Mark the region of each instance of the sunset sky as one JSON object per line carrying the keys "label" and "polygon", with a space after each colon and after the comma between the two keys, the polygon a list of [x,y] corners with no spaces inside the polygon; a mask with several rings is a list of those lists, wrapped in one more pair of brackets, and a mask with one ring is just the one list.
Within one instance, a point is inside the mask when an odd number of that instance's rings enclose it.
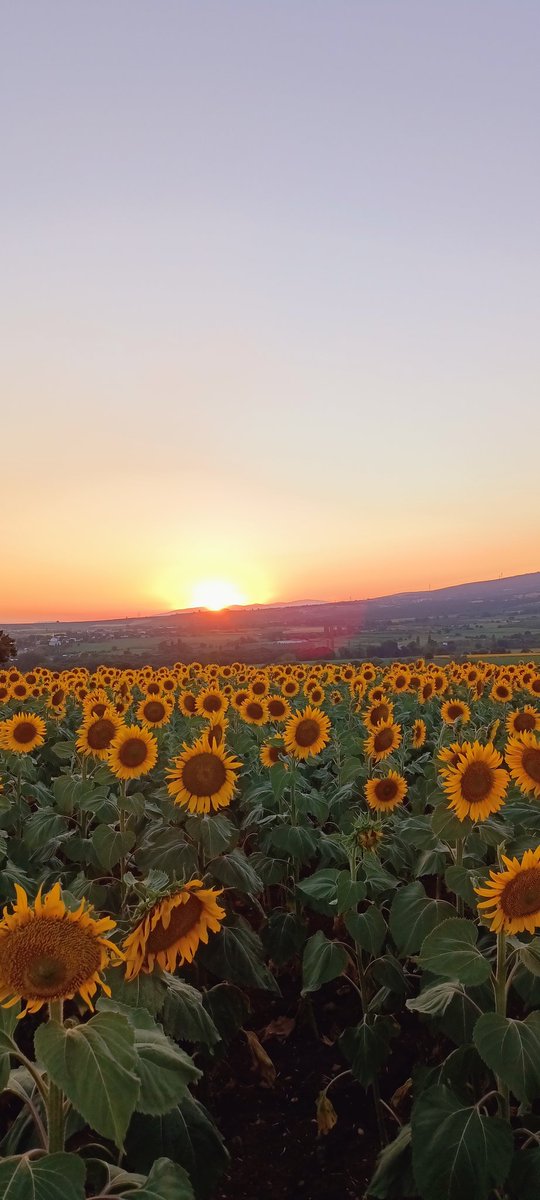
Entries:
{"label": "sunset sky", "polygon": [[0,25],[2,140],[1,230],[0,621],[130,615],[204,603],[213,597],[242,601],[357,598],[540,569],[539,445],[540,441],[540,170],[538,150],[540,6],[537,1],[434,0],[122,0],[96,5],[81,0],[4,5]]}

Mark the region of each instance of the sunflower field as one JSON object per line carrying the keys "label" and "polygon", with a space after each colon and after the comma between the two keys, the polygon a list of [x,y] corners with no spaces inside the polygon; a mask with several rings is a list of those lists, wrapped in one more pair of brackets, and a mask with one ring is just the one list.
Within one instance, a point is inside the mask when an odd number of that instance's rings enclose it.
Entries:
{"label": "sunflower field", "polygon": [[416,663],[248,666],[185,664],[164,668],[0,672],[0,1197],[21,1200],[248,1200],[265,1195],[425,1200],[536,1200],[540,1193],[540,871],[540,670],[533,662],[501,666],[480,662],[435,664]]}

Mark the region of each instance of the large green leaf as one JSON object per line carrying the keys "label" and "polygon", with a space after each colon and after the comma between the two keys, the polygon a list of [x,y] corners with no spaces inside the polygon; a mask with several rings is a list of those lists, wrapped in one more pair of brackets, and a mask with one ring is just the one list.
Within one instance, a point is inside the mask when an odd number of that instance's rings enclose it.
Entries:
{"label": "large green leaf", "polygon": [[140,1091],[134,1033],[126,1017],[117,1012],[100,1012],[86,1023],[67,1029],[52,1020],[40,1026],[35,1035],[36,1054],[54,1083],[63,1090],[75,1108],[95,1131],[110,1139],[121,1149],[130,1119],[135,1109]]}
{"label": "large green leaf", "polygon": [[303,984],[302,991],[303,995],[317,990],[324,984],[329,982],[342,974],[348,961],[348,955],[345,947],[335,942],[330,941],[320,929],[308,941],[305,947],[303,959]]}
{"label": "large green leaf", "polygon": [[238,837],[238,832],[233,824],[226,815],[219,813],[215,815],[195,816],[189,817],[185,825],[187,835],[202,846],[207,860],[229,849]]}
{"label": "large green leaf", "polygon": [[350,1064],[354,1076],[365,1088],[374,1081],[390,1052],[390,1039],[397,1030],[393,1020],[386,1016],[378,1016],[372,1024],[365,1020],[356,1026],[346,1029],[339,1039],[339,1045],[345,1057]]}
{"label": "large green leaf", "polygon": [[300,826],[292,826],[284,824],[273,829],[271,837],[272,846],[277,850],[287,854],[300,864],[307,863],[314,857],[317,847],[317,836],[313,829]]}
{"label": "large green leaf", "polygon": [[399,889],[394,898],[390,912],[389,925],[391,934],[400,953],[406,956],[418,953],[425,938],[438,924],[455,914],[453,907],[446,902],[433,900],[428,897],[422,884],[418,880]]}
{"label": "large green leaf", "polygon": [[306,940],[307,932],[307,927],[294,913],[286,912],[275,912],[270,914],[266,925],[262,927],[261,934],[262,940],[269,956],[276,965],[281,966],[301,950]]}
{"label": "large green leaf", "polygon": [[135,843],[135,835],[130,829],[123,832],[112,829],[107,825],[101,824],[96,827],[92,835],[92,843],[99,864],[105,869],[109,871],[132,849]]}
{"label": "large green leaf", "polygon": [[162,1016],[163,1024],[166,1032],[179,1041],[184,1040],[195,1043],[199,1042],[211,1047],[220,1041],[220,1036],[214,1023],[204,1007],[202,993],[178,977],[165,973],[163,977],[166,983],[165,999]]}
{"label": "large green leaf", "polygon": [[229,1157],[220,1134],[205,1108],[188,1093],[180,1105],[161,1117],[144,1117],[135,1113],[127,1137],[127,1154],[132,1168],[145,1172],[150,1169],[154,1160],[163,1155],[182,1165],[189,1174],[198,1198],[214,1196],[217,1182],[228,1162]]}
{"label": "large green leaf", "polygon": [[209,869],[215,878],[226,886],[253,895],[262,891],[263,883],[246,856],[242,850],[236,849],[214,860]]}
{"label": "large green leaf", "polygon": [[317,871],[312,875],[305,878],[296,885],[296,890],[303,900],[307,901],[308,905],[316,911],[327,915],[331,915],[336,912],[337,896],[337,881],[340,874],[339,870],[335,868],[326,868]]}
{"label": "large green leaf", "polygon": [[120,1003],[135,1008],[145,1008],[155,1016],[162,1009],[166,995],[166,988],[164,976],[156,971],[149,975],[142,972],[132,980],[127,981],[122,971],[112,968],[106,974],[107,983],[111,990],[112,998]]}
{"label": "large green leaf", "polygon": [[74,1154],[60,1153],[30,1160],[26,1155],[0,1160],[0,1195],[3,1200],[84,1200],[85,1167],[82,1158]]}
{"label": "large green leaf", "polygon": [[506,1188],[512,1200],[537,1200],[540,1195],[540,1146],[536,1145],[534,1149],[519,1150],[514,1156],[510,1173],[507,1181]]}
{"label": "large green leaf", "polygon": [[350,935],[360,947],[374,957],[380,953],[386,937],[387,927],[379,908],[372,903],[366,911],[360,914],[356,913],[348,913],[345,917],[345,925]]}
{"label": "large green leaf", "polygon": [[456,979],[465,985],[477,985],[488,979],[491,973],[491,966],[476,946],[478,931],[474,922],[459,918],[450,918],[435,928],[423,941],[419,958],[419,965],[425,970],[433,974]]}
{"label": "large green leaf", "polygon": [[278,992],[279,990],[273,977],[264,964],[264,952],[260,938],[242,917],[233,917],[223,926],[219,935],[211,939],[208,945],[199,947],[198,962],[223,980],[242,985]]}
{"label": "large green leaf", "polygon": [[513,1138],[510,1126],[501,1119],[483,1116],[475,1106],[465,1106],[454,1093],[445,1087],[431,1087],[422,1093],[413,1106],[412,1115],[412,1146],[414,1175],[422,1200],[487,1200],[494,1188],[503,1184],[509,1169],[513,1150]]}
{"label": "large green leaf", "polygon": [[482,1015],[475,1025],[473,1037],[476,1048],[484,1061],[502,1080],[520,1100],[530,1100],[540,1095],[540,1012],[533,1012],[523,1020],[516,1020],[491,1012]]}
{"label": "large green leaf", "polygon": [[411,1128],[409,1124],[401,1127],[395,1139],[380,1152],[375,1171],[368,1186],[367,1193],[368,1200],[400,1200],[404,1196],[412,1195],[415,1191],[410,1159],[411,1133]]}
{"label": "large green leaf", "polygon": [[167,1158],[158,1158],[154,1163],[144,1184],[135,1191],[131,1189],[114,1193],[119,1199],[132,1200],[195,1200],[195,1195],[188,1175],[184,1168]]}
{"label": "large green leaf", "polygon": [[417,996],[406,1001],[406,1006],[409,1010],[433,1016],[443,1014],[457,995],[463,995],[462,985],[454,980],[440,983],[427,987]]}
{"label": "large green leaf", "polygon": [[140,1081],[140,1090],[136,1105],[138,1111],[151,1115],[161,1115],[168,1111],[184,1097],[189,1084],[202,1076],[190,1057],[166,1035],[147,1010],[142,1008],[136,1009],[103,997],[99,1002],[100,1011],[119,1011],[127,1019],[134,1033],[136,1058],[135,1071]]}

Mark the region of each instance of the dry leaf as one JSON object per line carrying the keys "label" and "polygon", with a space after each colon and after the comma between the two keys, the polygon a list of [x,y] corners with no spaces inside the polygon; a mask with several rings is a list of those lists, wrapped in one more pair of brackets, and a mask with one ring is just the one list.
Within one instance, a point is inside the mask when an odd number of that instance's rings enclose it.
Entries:
{"label": "dry leaf", "polygon": [[392,1096],[390,1102],[391,1107],[395,1109],[398,1108],[410,1091],[412,1086],[412,1079],[408,1078],[400,1087],[398,1087]]}
{"label": "dry leaf", "polygon": [[325,1091],[321,1091],[318,1096],[317,1101],[317,1118],[318,1134],[325,1136],[334,1128],[337,1123],[337,1115],[335,1110]]}
{"label": "dry leaf", "polygon": [[259,1075],[263,1086],[270,1087],[274,1085],[276,1078],[276,1069],[271,1059],[264,1048],[261,1044],[255,1032],[250,1030],[244,1030],[245,1035],[247,1040],[252,1060],[253,1067]]}
{"label": "dry leaf", "polygon": [[270,1022],[265,1028],[261,1035],[263,1041],[273,1037],[284,1039],[288,1038],[295,1028],[296,1023],[295,1019],[285,1016],[281,1016]]}

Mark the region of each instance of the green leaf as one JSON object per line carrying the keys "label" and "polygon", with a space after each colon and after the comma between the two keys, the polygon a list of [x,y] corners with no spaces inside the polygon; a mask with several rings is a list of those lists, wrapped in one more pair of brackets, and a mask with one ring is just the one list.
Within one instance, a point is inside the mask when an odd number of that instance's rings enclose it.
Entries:
{"label": "green leaf", "polygon": [[403,956],[407,957],[418,952],[426,936],[439,924],[447,918],[454,915],[455,910],[446,902],[433,900],[428,897],[422,884],[417,881],[400,888],[393,900],[390,912],[389,925],[391,934],[398,949]]}
{"label": "green leaf", "polygon": [[270,915],[266,924],[261,930],[261,935],[264,946],[273,963],[280,966],[287,962],[301,950],[306,940],[307,932],[307,927],[294,913],[284,912],[275,912]]}
{"label": "green leaf", "polygon": [[445,872],[445,882],[448,889],[464,900],[467,905],[475,911],[476,909],[477,898],[475,894],[470,872],[464,867],[460,865],[450,865]]}
{"label": "green leaf", "polygon": [[[75,782],[70,775],[62,775],[52,780],[52,788],[56,806],[59,812],[65,815],[71,815],[73,810],[73,803]],[[73,751],[71,749],[67,757],[71,758]]]}
{"label": "green leaf", "polygon": [[13,1039],[13,1034],[17,1025],[17,1020],[20,1009],[20,1004],[18,1003],[12,1007],[7,1009],[0,1007],[0,1093],[4,1090],[10,1074],[10,1056],[16,1049],[16,1045]]}
{"label": "green leaf", "polygon": [[[150,1169],[154,1160],[163,1154],[182,1165],[189,1174],[199,1200],[215,1195],[217,1182],[228,1162],[228,1154],[218,1131],[205,1108],[188,1093],[180,1105],[161,1117],[143,1117],[139,1114],[134,1115],[127,1138],[127,1152],[130,1164],[137,1170],[146,1171]],[[132,1200],[139,1200],[136,1192]]]}
{"label": "green leaf", "polygon": [[249,1004],[243,992],[233,985],[225,982],[217,985],[205,993],[204,1000],[204,1005],[224,1042],[229,1042],[242,1026],[249,1013]]}
{"label": "green leaf", "polygon": [[540,1193],[540,1146],[536,1145],[534,1149],[519,1150],[514,1156],[510,1173],[507,1180],[506,1188],[512,1200],[537,1200]]}
{"label": "green leaf", "polygon": [[383,1148],[378,1157],[376,1169],[368,1186],[367,1195],[371,1200],[400,1200],[404,1196],[413,1195],[415,1190],[410,1161],[411,1133],[411,1127],[409,1123],[400,1128],[399,1132],[393,1142]]}
{"label": "green leaf", "polygon": [[26,1155],[3,1159],[0,1163],[0,1195],[3,1200],[84,1200],[85,1167],[82,1158],[74,1154],[59,1153],[30,1160]]}
{"label": "green leaf", "polygon": [[195,988],[176,976],[164,973],[163,978],[166,983],[165,999],[162,1017],[164,1028],[171,1036],[178,1040],[184,1040],[195,1043],[199,1042],[211,1047],[220,1041],[220,1036],[214,1023],[204,1007],[202,994]]}
{"label": "green leaf", "polygon": [[478,933],[476,925],[471,921],[460,918],[450,918],[439,925],[424,939],[419,958],[419,965],[429,973],[457,979],[465,985],[477,985],[487,980],[491,973],[491,966],[478,949],[476,944]]}
{"label": "green leaf", "polygon": [[236,849],[229,854],[224,855],[211,863],[208,869],[217,880],[227,886],[248,894],[253,895],[262,891],[263,887],[262,881],[253,868],[242,850]]}
{"label": "green leaf", "polygon": [[111,990],[112,998],[121,1004],[136,1008],[143,1008],[149,1011],[154,1017],[162,1009],[166,995],[166,989],[163,975],[158,972],[147,975],[142,972],[132,980],[126,980],[122,972],[117,969],[113,968],[106,972],[106,981]]}
{"label": "green leaf", "polygon": [[526,945],[522,946],[519,952],[520,961],[525,968],[534,976],[540,976],[540,938],[534,938]]}
{"label": "green leaf", "polygon": [[337,893],[337,882],[340,872],[335,868],[326,868],[315,872],[314,874],[303,879],[296,885],[296,890],[314,911],[329,915],[336,913]]}
{"label": "green leaf", "polygon": [[359,776],[365,771],[365,762],[356,757],[352,756],[345,759],[341,765],[340,772],[340,785],[343,786],[351,782]]}
{"label": "green leaf", "polygon": [[121,1015],[126,1018],[134,1032],[134,1044],[137,1057],[134,1069],[140,1080],[140,1090],[136,1105],[136,1110],[149,1115],[161,1115],[168,1111],[184,1097],[189,1084],[202,1076],[189,1055],[168,1038],[146,1009],[135,1009],[103,997],[99,1002],[99,1012],[121,1011]]}
{"label": "green leaf", "polygon": [[486,1064],[508,1086],[515,1096],[522,1101],[531,1100],[540,1095],[540,1012],[533,1012],[523,1020],[516,1020],[491,1012],[482,1015],[475,1024],[473,1039],[479,1053]]}
{"label": "green leaf", "polygon": [[463,988],[457,981],[453,980],[433,985],[426,988],[415,998],[411,998],[406,1001],[406,1008],[412,1011],[433,1016],[443,1014],[457,994],[463,995]]}
{"label": "green leaf", "polygon": [[117,1193],[115,1189],[114,1195],[127,1200],[157,1200],[195,1200],[195,1195],[189,1176],[183,1167],[166,1158],[158,1158],[154,1163],[145,1183],[135,1191],[131,1189]]}
{"label": "green leaf", "polygon": [[24,834],[24,843],[32,853],[47,844],[48,852],[52,851],[52,843],[62,837],[67,832],[67,818],[51,808],[40,808],[25,821]]}
{"label": "green leaf", "polygon": [[220,978],[230,982],[275,992],[279,992],[276,982],[264,963],[264,952],[260,938],[242,917],[229,918],[227,924],[222,927],[219,936],[213,937],[207,946],[199,946],[197,961]]}
{"label": "green leaf", "polygon": [[366,884],[361,880],[351,880],[350,870],[344,870],[339,873],[337,881],[337,908],[339,915],[355,909],[358,903],[365,899],[366,895]]}
{"label": "green leaf", "polygon": [[348,955],[345,947],[329,940],[320,929],[308,941],[305,947],[303,959],[303,984],[302,991],[303,995],[317,990],[323,985],[338,977],[343,972],[348,961]]}
{"label": "green leaf", "polygon": [[238,837],[238,832],[230,819],[223,814],[214,815],[194,816],[189,817],[185,824],[185,828],[188,836],[202,846],[206,859],[212,859],[218,855],[230,849]]}
{"label": "green leaf", "polygon": [[464,1106],[456,1095],[445,1087],[432,1087],[423,1092],[412,1107],[412,1125],[413,1172],[422,1200],[487,1200],[494,1188],[503,1184],[509,1169],[513,1148],[513,1136],[510,1126],[501,1119],[482,1116],[477,1108]]}
{"label": "green leaf", "polygon": [[128,854],[135,844],[135,834],[129,830],[122,832],[112,829],[107,825],[102,824],[97,826],[92,834],[92,844],[100,865],[109,872],[123,858]]}
{"label": "green leaf", "polygon": [[370,898],[374,898],[398,888],[399,884],[398,879],[389,872],[381,863],[377,855],[371,852],[364,854],[363,861],[363,871]]}
{"label": "green leaf", "polygon": [[100,1012],[86,1023],[66,1029],[55,1021],[50,1021],[40,1026],[35,1035],[36,1054],[54,1083],[63,1090],[75,1108],[95,1131],[110,1139],[121,1149],[130,1119],[137,1103],[140,1087],[138,1075],[134,1033],[127,1019],[118,1012]]}
{"label": "green leaf", "polygon": [[350,935],[359,946],[375,958],[380,952],[385,940],[387,929],[386,923],[379,909],[373,903],[366,911],[360,914],[354,913],[348,913],[345,917],[345,925]]}
{"label": "green leaf", "polygon": [[346,1029],[339,1039],[339,1045],[346,1059],[350,1063],[353,1075],[365,1088],[376,1078],[390,1051],[390,1039],[397,1030],[393,1021],[388,1016],[377,1016],[372,1024],[365,1020],[356,1026]]}
{"label": "green leaf", "polygon": [[317,847],[317,838],[313,829],[300,826],[281,825],[274,828],[271,835],[272,844],[277,850],[285,853],[301,864],[309,862],[314,857]]}
{"label": "green leaf", "polygon": [[431,819],[431,827],[436,836],[452,844],[456,843],[457,839],[464,838],[473,829],[473,825],[471,821],[467,819],[462,822],[445,803],[440,803],[434,808]]}

